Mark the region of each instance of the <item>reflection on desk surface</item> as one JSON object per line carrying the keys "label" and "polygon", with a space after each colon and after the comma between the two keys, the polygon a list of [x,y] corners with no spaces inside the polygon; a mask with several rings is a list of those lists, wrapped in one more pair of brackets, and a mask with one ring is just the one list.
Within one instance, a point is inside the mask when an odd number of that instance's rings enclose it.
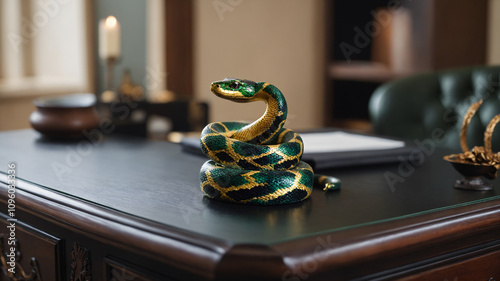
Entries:
{"label": "reflection on desk surface", "polygon": [[[480,200],[489,200],[497,197],[500,192],[500,180],[493,181],[495,189],[485,192],[475,192],[453,189],[453,182],[461,176],[441,157],[450,152],[437,149],[431,154],[422,154],[422,158],[391,164],[329,169],[321,172],[341,179],[343,183],[340,192],[325,192],[315,189],[310,199],[301,203],[282,206],[246,206],[213,201],[204,197],[200,190],[198,174],[202,164],[207,158],[182,152],[180,145],[163,142],[153,142],[138,138],[121,138],[107,137],[95,142],[84,140],[69,142],[54,142],[45,140],[32,130],[0,132],[0,171],[5,173],[10,162],[16,162],[18,178],[28,181],[19,181],[19,189],[28,188],[35,191],[39,186],[112,209],[158,223],[233,242],[250,243],[274,243],[298,238],[320,232],[327,231],[427,212],[440,208],[447,208]],[[0,180],[5,182],[6,176],[2,175]]]}

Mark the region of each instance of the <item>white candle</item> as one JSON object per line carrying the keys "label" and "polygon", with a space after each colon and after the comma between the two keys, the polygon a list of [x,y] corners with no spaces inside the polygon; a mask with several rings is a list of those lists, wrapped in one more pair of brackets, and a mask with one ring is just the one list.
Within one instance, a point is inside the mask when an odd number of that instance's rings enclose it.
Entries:
{"label": "white candle", "polygon": [[114,16],[108,16],[107,18],[100,21],[99,26],[99,55],[101,59],[116,58],[120,57],[121,49],[121,45],[120,24]]}

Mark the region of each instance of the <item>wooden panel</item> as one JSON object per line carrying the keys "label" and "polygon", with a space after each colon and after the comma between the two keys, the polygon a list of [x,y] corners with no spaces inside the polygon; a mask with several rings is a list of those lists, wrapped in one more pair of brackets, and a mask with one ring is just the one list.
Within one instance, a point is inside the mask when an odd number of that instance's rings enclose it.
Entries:
{"label": "wooden panel", "polygon": [[451,265],[442,267],[432,270],[400,279],[402,281],[415,281],[438,280],[447,280],[451,281],[466,280],[482,280],[487,281],[500,280],[500,251],[495,251],[495,252],[461,262]]}
{"label": "wooden panel", "polygon": [[[459,255],[465,256],[458,258],[467,259],[469,252],[478,251],[478,255],[485,253],[483,248],[494,247],[498,251],[498,243],[500,236],[500,207],[498,202],[486,202],[483,209],[477,206],[467,206],[390,222],[375,224],[363,227],[348,229],[335,233],[327,233],[299,241],[294,241],[273,246],[274,250],[287,253],[288,265],[291,269],[289,277],[301,277],[297,272],[304,272],[314,265],[314,273],[310,269],[308,274],[322,280],[391,280],[435,268],[443,263],[437,265],[436,262],[441,262]],[[458,279],[462,280],[481,280],[479,279]],[[444,280],[435,278],[426,280]],[[482,242],[487,244],[477,245]]]}
{"label": "wooden panel", "polygon": [[[3,62],[3,51],[4,45],[3,47],[4,42],[3,42],[5,35],[3,29],[4,28],[0,28],[0,58]],[[5,67],[5,63],[2,63],[0,66],[0,81],[2,80],[4,75],[3,72],[4,71],[3,68]],[[0,15],[2,15],[2,18],[3,18],[3,7],[4,1],[0,2]],[[0,24],[2,24],[2,19],[0,19]]]}
{"label": "wooden panel", "polygon": [[425,71],[432,69],[433,61],[433,52],[432,47],[433,29],[435,20],[433,6],[433,0],[421,0],[417,1],[405,1],[405,7],[411,11],[412,21],[412,31],[411,29],[412,43],[413,47],[411,51],[413,54],[412,66],[415,71]]}
{"label": "wooden panel", "polygon": [[[44,222],[43,225],[51,229],[58,227],[66,228],[72,235],[83,236],[97,243],[101,243],[118,251],[126,251],[134,256],[134,260],[151,259],[163,266],[158,269],[179,280],[211,280],[213,265],[220,256],[229,246],[209,237],[203,237],[187,232],[178,232],[180,229],[174,229],[105,208],[90,204],[44,189],[37,189],[33,190],[21,180],[17,180],[16,205],[19,212],[26,212],[35,217],[37,223]],[[6,210],[6,185],[0,184],[0,210]],[[68,262],[83,260],[78,257],[72,260],[73,253],[83,252],[72,247],[67,256]],[[95,252],[91,247],[92,243],[83,244],[81,239],[77,239],[78,247]],[[74,268],[70,266],[66,275]],[[94,268],[100,267],[94,263]],[[0,182],[3,180],[0,173]]]}
{"label": "wooden panel", "polygon": [[324,86],[325,92],[323,108],[324,115],[323,120],[323,124],[327,126],[331,126],[334,122],[332,111],[332,106],[334,103],[334,95],[332,94],[333,84],[330,75],[329,71],[330,67],[330,62],[334,61],[333,49],[335,45],[334,36],[332,36],[335,21],[332,15],[334,7],[334,1],[324,0],[324,17],[325,21],[324,36],[325,40],[324,57],[325,61],[324,66],[324,72],[325,76],[324,78],[325,84]]}
{"label": "wooden panel", "polygon": [[193,96],[193,80],[192,82],[193,72],[192,45],[192,0],[165,0],[166,14],[166,41],[167,77],[167,89],[173,91],[177,96],[186,97]]}
{"label": "wooden panel", "polygon": [[7,227],[12,222],[7,222],[4,214],[1,214],[0,225],[0,235],[3,249],[2,253],[8,263],[11,259],[6,255],[11,255],[11,247],[14,247],[16,264],[0,264],[3,270],[0,273],[1,274],[5,273],[5,271],[12,267],[16,277],[25,277],[17,280],[62,280],[61,275],[62,262],[61,257],[61,246],[62,240],[56,237],[24,224],[19,221],[13,222],[15,225],[14,235],[15,239],[15,246],[10,239],[11,231]]}
{"label": "wooden panel", "polygon": [[440,0],[434,2],[435,17],[433,45],[434,51],[434,69],[450,68],[471,65],[484,64],[486,55],[487,11],[487,0],[481,0],[473,1],[465,0]]}
{"label": "wooden panel", "polygon": [[129,263],[121,261],[117,259],[113,258],[107,258],[105,261],[106,271],[106,275],[105,280],[114,281],[126,280],[141,281],[148,281],[161,280],[165,281],[174,280],[164,276],[160,276],[155,273],[149,272]]}

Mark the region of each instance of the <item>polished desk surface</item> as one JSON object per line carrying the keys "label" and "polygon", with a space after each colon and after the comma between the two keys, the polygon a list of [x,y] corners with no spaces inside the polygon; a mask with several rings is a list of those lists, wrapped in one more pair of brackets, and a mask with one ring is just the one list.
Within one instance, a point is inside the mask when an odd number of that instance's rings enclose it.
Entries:
{"label": "polished desk surface", "polygon": [[[310,199],[300,203],[282,206],[247,206],[214,201],[204,197],[200,190],[198,172],[205,158],[183,152],[179,145],[165,142],[154,142],[136,138],[105,137],[103,141],[90,145],[90,141],[55,142],[41,137],[38,133],[31,130],[0,132],[0,171],[6,173],[8,163],[16,162],[18,178],[58,193],[141,219],[234,244],[259,244],[272,245],[321,233],[343,230],[384,221],[389,221],[500,198],[500,180],[493,181],[495,187],[492,191],[478,192],[453,189],[452,184],[460,175],[441,157],[449,152],[438,149],[426,157],[421,165],[404,166],[400,163],[320,171],[325,174],[336,176],[342,180],[341,191],[327,192],[314,190]],[[388,184],[387,173],[400,176],[392,187]]]}

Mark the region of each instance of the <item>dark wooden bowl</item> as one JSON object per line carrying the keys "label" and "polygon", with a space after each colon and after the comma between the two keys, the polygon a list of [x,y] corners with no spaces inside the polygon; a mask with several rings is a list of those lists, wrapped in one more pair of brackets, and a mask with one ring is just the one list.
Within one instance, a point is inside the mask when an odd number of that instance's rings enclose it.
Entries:
{"label": "dark wooden bowl", "polygon": [[99,126],[99,120],[97,111],[95,107],[96,97],[92,94],[83,93],[81,94],[74,94],[57,97],[40,98],[33,101],[37,109],[30,115],[30,122],[33,128],[46,137],[59,138],[79,138],[84,136],[85,131],[89,131]]}
{"label": "dark wooden bowl", "polygon": [[458,160],[454,158],[449,156],[445,156],[444,159],[452,164],[456,171],[465,177],[461,180],[457,180],[454,186],[456,188],[474,190],[490,190],[494,187],[483,178],[494,179],[497,177],[497,168],[492,165],[483,165],[475,163],[465,163]]}
{"label": "dark wooden bowl", "polygon": [[454,167],[458,172],[464,176],[469,177],[476,177],[483,176],[489,179],[495,179],[497,171],[495,167],[491,165],[490,165],[468,164],[455,162],[451,162]]}

